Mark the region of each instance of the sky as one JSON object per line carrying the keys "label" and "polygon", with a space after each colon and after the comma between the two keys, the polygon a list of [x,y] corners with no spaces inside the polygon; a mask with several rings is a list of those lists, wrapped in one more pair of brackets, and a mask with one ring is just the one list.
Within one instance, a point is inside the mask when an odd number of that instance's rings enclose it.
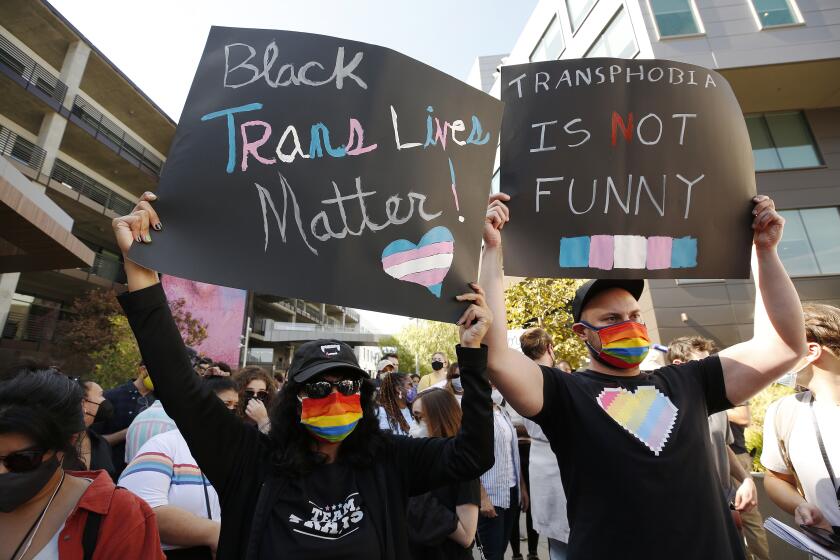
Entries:
{"label": "sky", "polygon": [[508,53],[536,4],[537,0],[329,0],[308,0],[301,2],[257,0],[147,0],[141,3],[110,0],[48,0],[65,17],[174,120],[178,120],[211,25],[290,30],[330,35],[392,48],[461,79],[466,79],[475,57]]}
{"label": "sky", "polygon": [[[330,35],[391,48],[461,79],[466,79],[476,57],[509,53],[538,0],[307,0],[300,2],[257,0],[147,0],[141,3],[110,0],[49,0],[54,7],[176,122],[180,115],[211,25],[289,30]],[[362,310],[363,325],[377,332],[397,332],[409,319]]]}

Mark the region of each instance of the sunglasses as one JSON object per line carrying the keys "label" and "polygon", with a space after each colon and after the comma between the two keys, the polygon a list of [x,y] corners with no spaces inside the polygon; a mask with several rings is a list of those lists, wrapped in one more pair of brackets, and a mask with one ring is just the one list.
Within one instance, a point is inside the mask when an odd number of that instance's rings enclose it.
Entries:
{"label": "sunglasses", "polygon": [[348,396],[356,394],[361,390],[361,380],[356,380],[344,379],[336,382],[332,382],[324,380],[304,384],[304,391],[309,398],[321,399],[329,396],[332,392],[332,388],[335,387],[341,395]]}
{"label": "sunglasses", "polygon": [[248,390],[246,389],[244,392],[244,396],[246,401],[253,399],[258,399],[264,403],[268,401],[270,397],[268,392],[263,390],[258,391]]}
{"label": "sunglasses", "polygon": [[0,461],[9,472],[14,472],[19,473],[32,471],[40,466],[43,460],[43,456],[46,451],[41,448],[30,448],[11,453],[5,456],[0,456]]}

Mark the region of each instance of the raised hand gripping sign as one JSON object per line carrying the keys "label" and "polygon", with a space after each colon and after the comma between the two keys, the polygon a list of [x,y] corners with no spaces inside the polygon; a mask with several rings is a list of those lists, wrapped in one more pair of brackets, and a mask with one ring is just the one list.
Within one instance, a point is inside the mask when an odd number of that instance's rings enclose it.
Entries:
{"label": "raised hand gripping sign", "polygon": [[464,307],[453,299],[476,279],[483,221],[501,120],[501,103],[456,79],[389,49],[331,37],[294,32],[212,27],[160,181],[156,206],[164,226],[149,245],[135,244],[130,257],[148,267],[185,278],[260,292],[446,321],[455,320]]}
{"label": "raised hand gripping sign", "polygon": [[578,59],[502,67],[502,99],[505,103],[501,144],[501,190],[511,195],[511,221],[505,228],[505,273],[516,276],[608,278],[745,278],[749,276],[752,198],[755,194],[753,157],[744,119],[731,88],[722,76],[705,68],[664,60]]}

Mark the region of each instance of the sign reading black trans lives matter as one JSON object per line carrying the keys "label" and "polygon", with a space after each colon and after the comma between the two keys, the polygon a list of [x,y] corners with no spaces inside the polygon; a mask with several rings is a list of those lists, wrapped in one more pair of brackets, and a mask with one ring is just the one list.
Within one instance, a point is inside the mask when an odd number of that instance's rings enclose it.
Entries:
{"label": "sign reading black trans lives matter", "polygon": [[717,73],[701,67],[661,60],[579,59],[502,67],[502,99],[505,103],[501,144],[501,190],[511,195],[511,222],[505,228],[505,273],[516,276],[609,278],[745,278],[749,276],[752,198],[756,191],[751,147],[743,115],[729,84]]}
{"label": "sign reading black trans lives matter", "polygon": [[386,48],[330,37],[294,32],[212,27],[159,184],[157,208],[165,229],[152,233],[152,244],[135,244],[130,256],[143,265],[184,278],[279,295],[453,322],[464,308],[453,297],[468,290],[467,282],[476,280],[482,228],[500,125],[501,102],[435,69]]}

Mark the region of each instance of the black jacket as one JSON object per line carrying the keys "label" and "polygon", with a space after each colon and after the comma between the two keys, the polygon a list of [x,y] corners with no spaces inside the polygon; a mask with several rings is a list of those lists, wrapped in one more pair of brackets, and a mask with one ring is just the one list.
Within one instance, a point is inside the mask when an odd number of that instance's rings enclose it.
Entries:
{"label": "black jacket", "polygon": [[[178,330],[173,320],[162,288],[160,284],[141,290],[121,295],[119,299],[135,335],[158,397],[182,433],[199,465],[219,495],[222,511],[222,524],[217,559],[259,558],[259,546],[273,506],[286,481],[272,469],[270,440],[264,435],[248,427],[226,409],[222,403],[194,374]],[[372,467],[355,472],[360,493],[370,507],[383,558],[390,560],[409,558],[405,516],[408,497],[445,485],[477,478],[494,464],[492,409],[489,384],[485,376],[487,350],[458,347],[458,355],[464,388],[462,428],[456,438],[435,438],[413,439],[389,434]]]}

